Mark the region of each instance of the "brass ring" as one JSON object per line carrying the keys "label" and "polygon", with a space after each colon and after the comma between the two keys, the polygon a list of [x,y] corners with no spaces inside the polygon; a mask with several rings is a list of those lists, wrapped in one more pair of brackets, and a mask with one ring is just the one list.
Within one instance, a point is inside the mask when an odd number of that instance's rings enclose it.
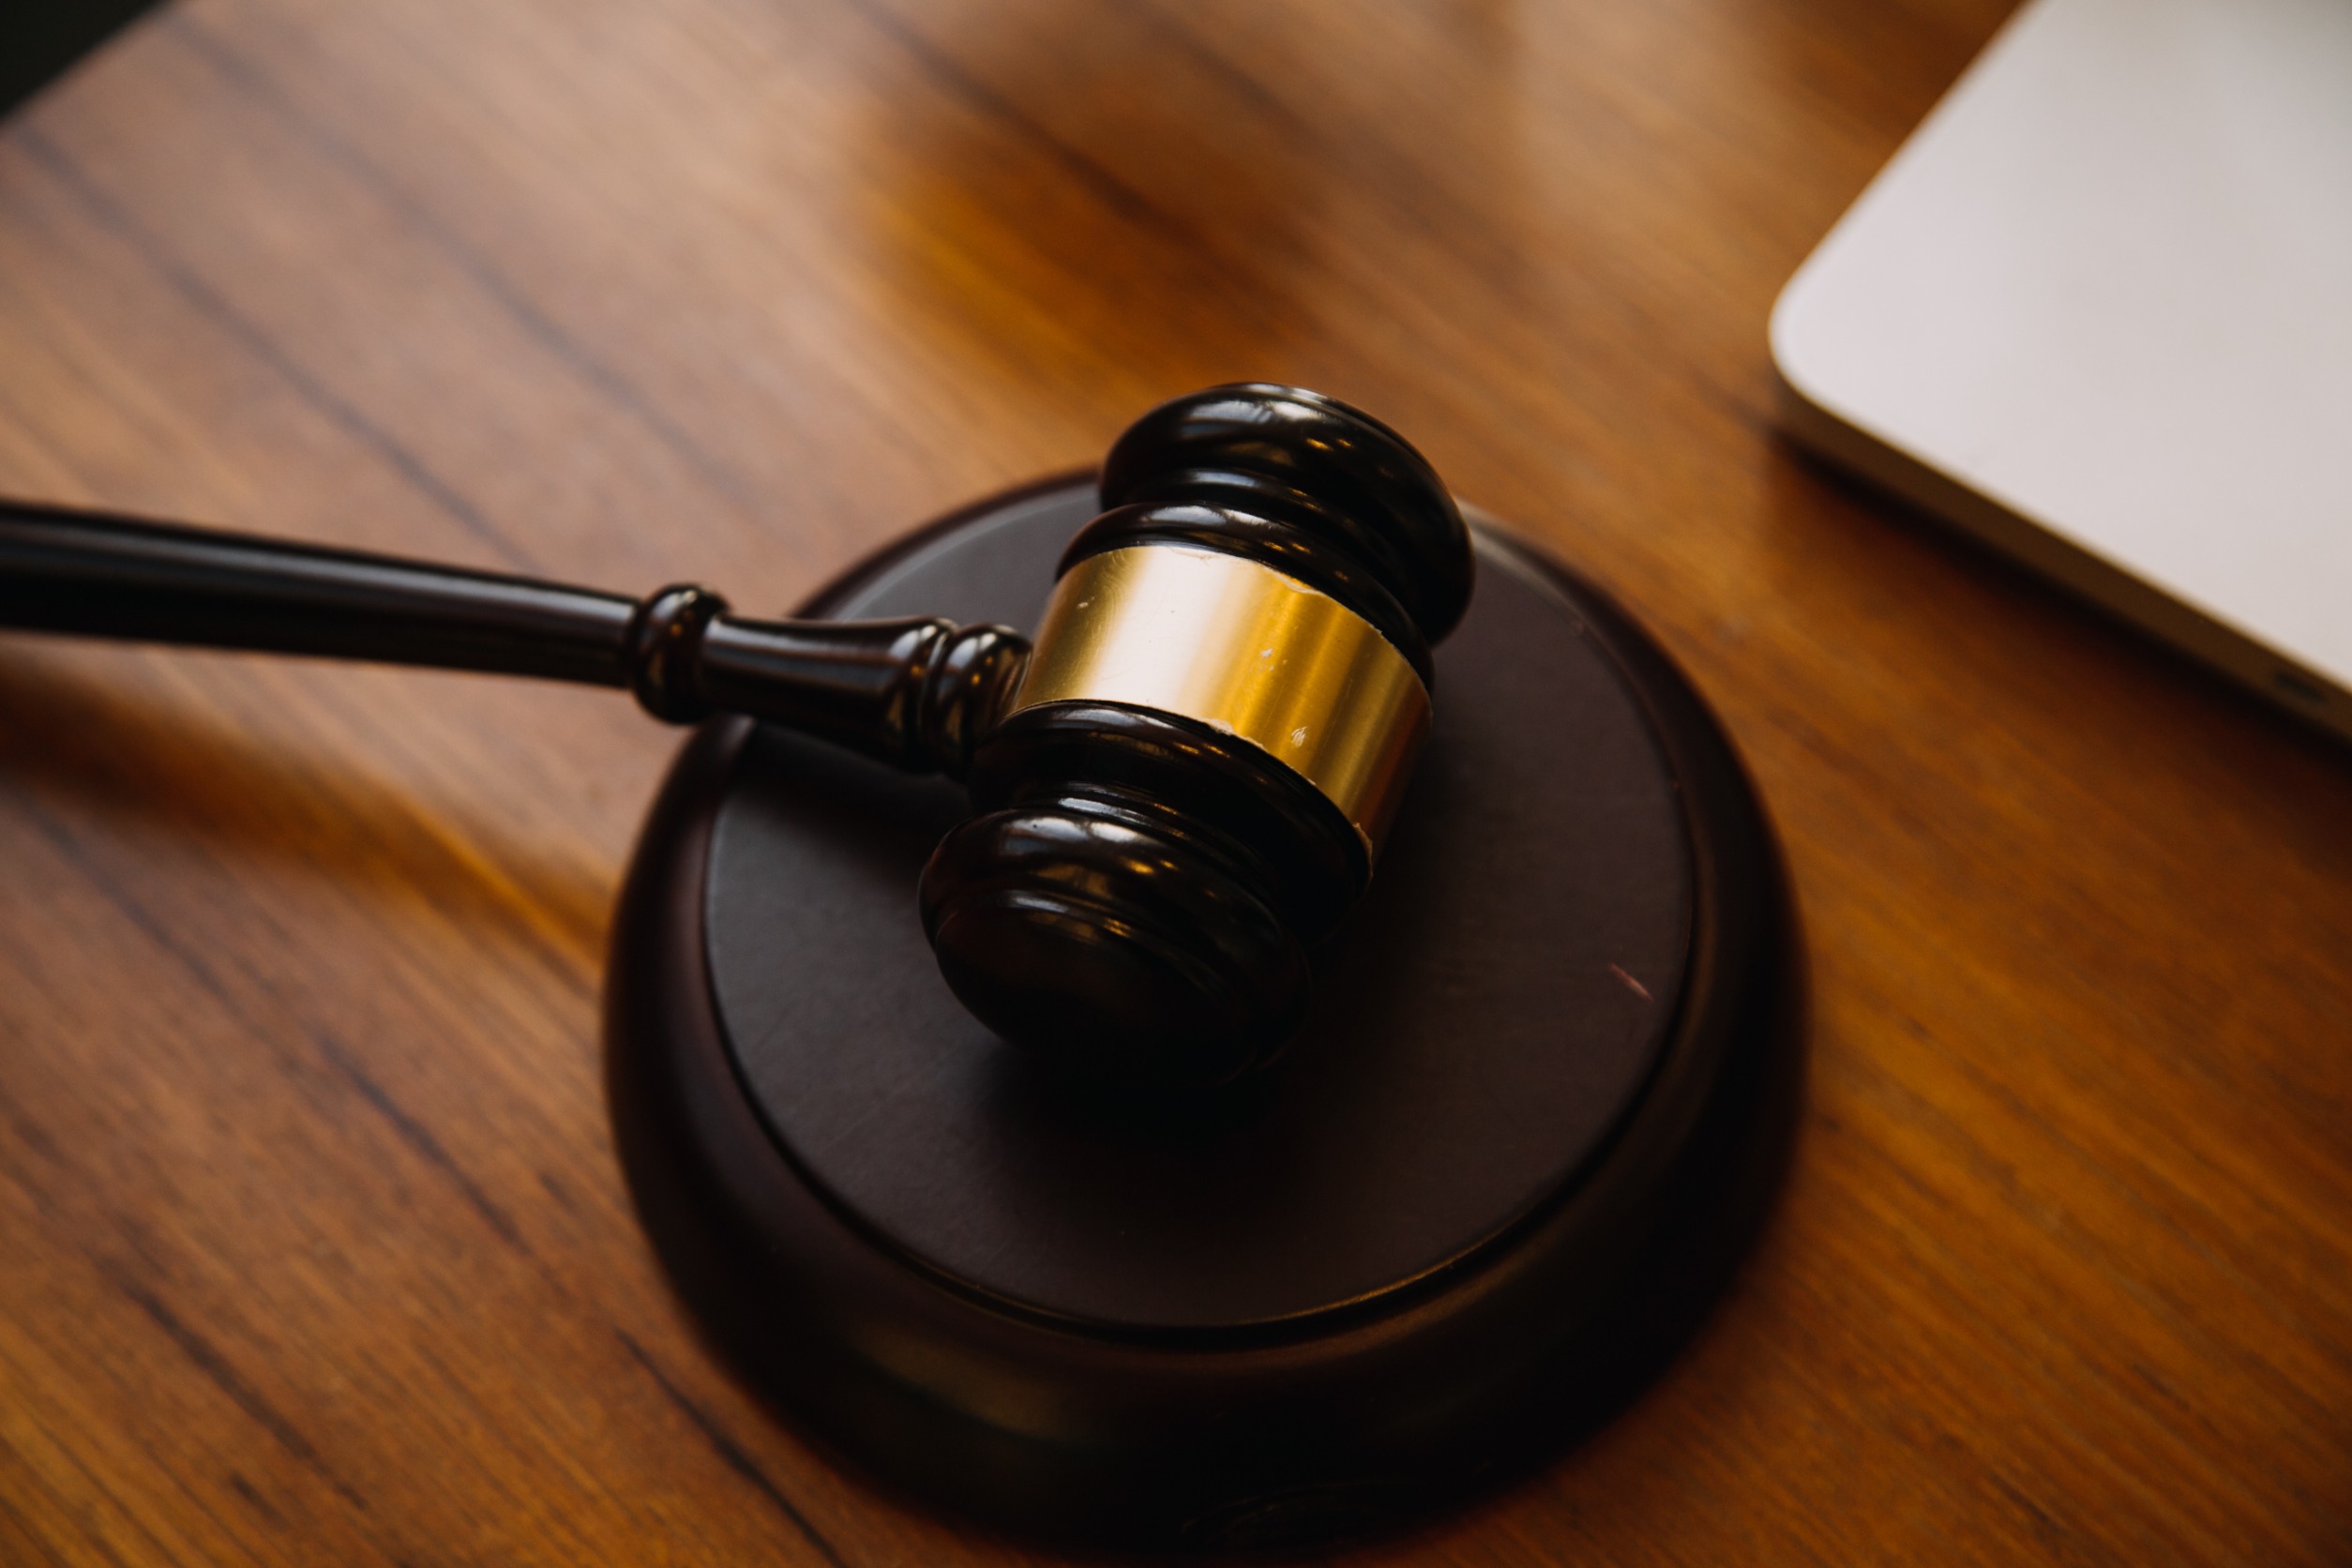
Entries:
{"label": "brass ring", "polygon": [[1430,720],[1431,698],[1410,663],[1368,622],[1336,600],[1254,560],[1208,550],[1158,544],[1106,551],[1077,563],[1056,583],[1013,712],[1057,701],[1109,701],[1189,718],[1257,747],[1311,783],[1345,815],[1376,855]]}

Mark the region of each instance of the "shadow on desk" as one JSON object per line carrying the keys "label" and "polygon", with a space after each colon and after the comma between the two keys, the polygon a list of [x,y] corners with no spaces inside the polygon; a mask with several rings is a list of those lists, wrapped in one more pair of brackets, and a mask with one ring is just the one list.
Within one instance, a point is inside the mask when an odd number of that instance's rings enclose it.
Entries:
{"label": "shadow on desk", "polygon": [[155,0],[49,0],[0,8],[0,116],[10,112],[151,7]]}

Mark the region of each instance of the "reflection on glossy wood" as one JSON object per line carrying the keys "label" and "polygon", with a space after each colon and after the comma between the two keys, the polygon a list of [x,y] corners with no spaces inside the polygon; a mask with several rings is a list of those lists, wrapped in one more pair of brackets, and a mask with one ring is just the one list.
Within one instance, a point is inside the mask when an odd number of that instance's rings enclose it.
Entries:
{"label": "reflection on glossy wood", "polygon": [[[2352,1549],[2352,762],[2049,593],[1790,458],[1771,434],[1763,319],[1777,285],[2001,19],[2003,0],[1313,5],[701,0],[676,5],[202,0],[168,8],[0,128],[0,490],[595,581],[725,580],[747,613],[779,610],[871,544],[988,489],[1091,458],[1138,409],[1185,387],[1255,375],[1325,387],[1405,429],[1459,490],[1533,532],[1638,609],[1705,686],[1750,761],[1786,837],[1816,964],[1813,1102],[1785,1209],[1732,1298],[1663,1384],[1585,1450],[1494,1504],[1364,1560],[2342,1560]],[[595,1000],[609,897],[671,736],[597,695],[440,675],[9,641],[0,656],[0,1558],[76,1561],[988,1561],[1023,1554],[937,1523],[833,1468],[730,1383],[686,1331],[626,1211],[596,1095]]]}

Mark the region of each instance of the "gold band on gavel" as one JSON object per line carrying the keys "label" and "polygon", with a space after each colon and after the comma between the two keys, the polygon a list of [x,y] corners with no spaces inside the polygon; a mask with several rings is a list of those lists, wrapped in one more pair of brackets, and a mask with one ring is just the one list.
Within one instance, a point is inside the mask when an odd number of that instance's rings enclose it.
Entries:
{"label": "gold band on gavel", "polygon": [[1178,716],[1250,743],[1306,779],[1337,807],[1376,855],[1431,716],[1430,696],[1410,663],[1370,624],[1334,599],[1265,565],[1237,556],[1182,546],[1150,544],[1108,551],[1077,563],[1056,584],[1013,711],[1052,702],[1102,701]]}

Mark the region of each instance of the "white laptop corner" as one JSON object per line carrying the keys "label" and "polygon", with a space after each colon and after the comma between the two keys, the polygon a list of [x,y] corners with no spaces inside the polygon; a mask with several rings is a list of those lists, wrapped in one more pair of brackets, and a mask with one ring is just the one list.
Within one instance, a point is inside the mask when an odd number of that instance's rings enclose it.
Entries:
{"label": "white laptop corner", "polygon": [[2028,0],[1808,259],[1775,305],[1771,335],[1791,433],[2195,654],[2305,716],[2352,735],[2352,0]]}

